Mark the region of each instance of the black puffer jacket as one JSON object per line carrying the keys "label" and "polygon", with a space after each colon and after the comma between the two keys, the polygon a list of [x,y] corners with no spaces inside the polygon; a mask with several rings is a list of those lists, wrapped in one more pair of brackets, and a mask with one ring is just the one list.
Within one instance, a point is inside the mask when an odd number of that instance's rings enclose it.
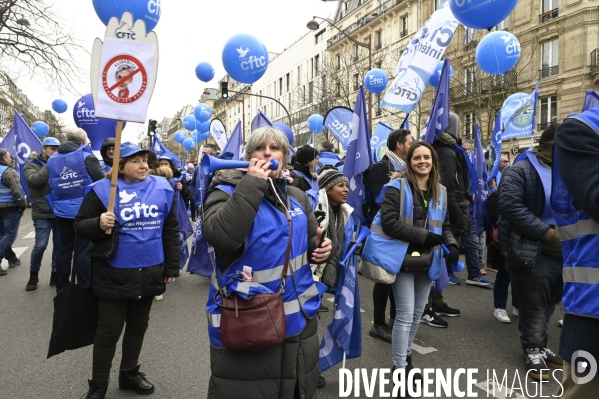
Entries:
{"label": "black puffer jacket", "polygon": [[536,269],[536,265],[541,249],[541,237],[552,227],[541,219],[544,211],[545,197],[541,179],[530,161],[526,159],[513,165],[504,171],[499,188],[499,211],[501,215],[501,220],[499,224],[499,239],[502,253],[508,265],[517,269],[532,271]]}
{"label": "black puffer jacket", "polygon": [[41,173],[43,166],[47,163],[47,159],[41,155],[37,155],[36,159],[28,161],[23,168],[29,190],[30,198],[29,198],[32,205],[32,211],[31,215],[33,220],[38,219],[55,218],[53,211],[45,197],[45,195],[50,194],[49,177],[47,173]]}
{"label": "black puffer jacket", "polygon": [[[169,213],[163,225],[162,238],[164,257],[164,263],[143,268],[126,269],[114,268],[104,259],[92,258],[92,288],[94,296],[100,299],[120,300],[125,299],[131,299],[135,300],[163,294],[166,289],[163,277],[175,277],[179,275],[179,261],[180,257],[179,236],[179,225],[176,214],[176,197]],[[85,197],[74,221],[75,232],[81,237],[92,241],[92,245],[111,238],[100,227],[100,215],[107,211],[104,205],[93,190]],[[143,248],[134,248],[133,251],[143,251]]]}
{"label": "black puffer jacket", "polygon": [[[294,170],[291,171],[290,174],[294,181],[290,184],[295,187],[296,187],[305,192],[313,188],[309,183],[308,183],[304,177],[294,172],[296,171],[300,172],[308,178],[310,179],[312,176],[312,174],[307,166],[296,163],[293,163]],[[315,187],[318,187],[317,178],[312,178]]]}

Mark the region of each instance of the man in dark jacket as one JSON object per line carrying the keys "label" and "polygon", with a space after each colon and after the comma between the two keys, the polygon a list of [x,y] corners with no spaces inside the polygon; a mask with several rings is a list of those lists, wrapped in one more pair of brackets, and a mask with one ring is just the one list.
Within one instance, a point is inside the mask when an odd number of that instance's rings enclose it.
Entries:
{"label": "man in dark jacket", "polygon": [[53,236],[53,241],[50,286],[56,286],[56,261],[60,248],[59,231],[55,216],[45,196],[51,193],[47,176],[42,175],[40,172],[50,157],[57,151],[60,144],[59,140],[54,137],[47,137],[42,142],[41,153],[24,165],[24,172],[29,190],[29,194],[32,205],[32,210],[31,214],[35,230],[35,243],[31,253],[30,268],[30,278],[26,286],[26,291],[31,291],[36,290],[39,281],[38,274],[41,267],[41,262],[49,240],[51,232]]}
{"label": "man in dark jacket", "polygon": [[79,285],[88,285],[90,281],[91,267],[90,259],[87,253],[89,242],[76,236],[73,226],[74,219],[84,196],[84,190],[87,185],[103,178],[105,173],[97,158],[90,153],[88,135],[83,129],[77,128],[70,131],[67,135],[67,141],[60,144],[57,152],[51,157],[39,173],[49,181],[53,208],[59,228],[60,236],[60,250],[56,264],[56,286],[57,292],[68,285],[72,262],[73,252],[77,255],[77,280]]}
{"label": "man in dark jacket", "polygon": [[104,170],[106,172],[110,171],[113,166],[115,139],[113,138],[107,138],[103,143],[101,147],[100,152],[102,159],[100,163]]}
{"label": "man in dark jacket", "polygon": [[[380,194],[383,187],[390,181],[390,177],[393,172],[403,170],[407,158],[407,154],[410,146],[414,140],[409,130],[401,129],[397,129],[390,133],[387,140],[387,153],[381,161],[371,166],[368,171],[365,184],[370,198],[366,206],[368,208],[365,213],[369,216],[369,222],[371,222],[380,208],[375,200]],[[391,343],[393,322],[395,318],[396,309],[391,284],[375,283],[373,290],[373,303],[374,307],[373,312],[373,323],[369,332],[369,336]],[[390,319],[386,320],[385,310],[386,312],[387,299],[389,299],[390,305]]]}
{"label": "man in dark jacket", "polygon": [[291,176],[294,180],[292,185],[300,189],[305,192],[311,190],[319,191],[316,173],[317,167],[320,160],[318,151],[309,145],[305,145],[297,149],[295,161],[292,165],[294,169],[291,173]]}
{"label": "man in dark jacket", "polygon": [[[0,264],[4,255],[13,255],[12,259],[8,258],[9,268],[13,268],[20,265],[20,261],[14,254],[14,252],[8,251],[16,239],[21,218],[26,207],[25,199],[21,199],[21,188],[19,176],[15,170],[9,166],[11,162],[11,157],[6,149],[0,149],[0,222],[1,226],[0,243]],[[6,275],[8,272],[0,267],[0,276]]]}
{"label": "man in dark jacket", "polygon": [[[599,375],[592,376],[593,360],[596,367],[599,356],[599,342],[596,335],[599,330],[599,309],[598,302],[599,280],[597,280],[597,233],[599,225],[599,170],[597,162],[599,158],[599,123],[597,119],[597,108],[564,120],[555,133],[555,161],[565,186],[577,213],[573,220],[577,224],[584,224],[587,228],[581,229],[571,237],[566,236],[566,227],[562,227],[562,238],[564,245],[568,240],[568,246],[563,245],[565,262],[563,275],[564,283],[563,305],[566,312],[563,323],[559,352],[564,361],[563,385],[564,391],[562,398],[569,399],[588,399],[597,397],[599,390]],[[554,179],[555,186],[553,197],[558,190],[559,185]],[[587,366],[582,375],[579,370],[583,369],[585,361]],[[596,262],[585,262],[592,257]]]}
{"label": "man in dark jacket", "polygon": [[518,304],[520,339],[530,376],[536,379],[549,379],[549,372],[547,365],[561,369],[563,365],[562,359],[547,347],[547,326],[556,306],[561,300],[563,287],[562,273],[563,263],[558,231],[555,226],[549,205],[549,198],[545,193],[550,191],[553,144],[557,124],[552,124],[545,129],[540,138],[538,149],[524,153],[521,160],[505,170],[499,189],[499,209],[501,216],[499,227],[499,237],[501,249],[512,283],[518,294]]}

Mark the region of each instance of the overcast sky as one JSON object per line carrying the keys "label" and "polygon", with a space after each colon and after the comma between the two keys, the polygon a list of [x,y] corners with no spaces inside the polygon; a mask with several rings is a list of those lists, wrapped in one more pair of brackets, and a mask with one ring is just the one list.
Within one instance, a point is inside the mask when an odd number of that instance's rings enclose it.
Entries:
{"label": "overcast sky", "polygon": [[[222,50],[226,41],[236,33],[247,33],[255,36],[263,42],[269,51],[279,52],[288,47],[308,31],[306,24],[313,16],[332,17],[338,2],[325,2],[318,0],[161,0],[161,18],[154,30],[158,36],[160,51],[157,83],[149,107],[148,117],[160,121],[164,117],[171,117],[185,105],[197,103],[205,87],[217,87],[217,82],[225,73],[221,59]],[[104,39],[105,27],[95,13],[91,0],[56,0],[56,6],[62,16],[73,25],[73,31],[85,48],[91,53],[93,42],[96,37]],[[69,110],[61,115],[64,123],[74,126],[72,115],[72,107],[79,98],[91,91],[89,81],[78,87],[78,96],[66,93],[50,92],[43,80],[33,81],[29,76],[23,75],[16,81],[31,101],[42,110],[51,109],[51,102],[57,98],[62,98],[69,104]],[[211,63],[216,72],[214,79],[208,83],[200,82],[195,75],[195,66],[202,61]],[[129,123],[124,132],[124,139],[133,139],[141,125]],[[83,54],[74,61],[88,69],[91,55]]]}

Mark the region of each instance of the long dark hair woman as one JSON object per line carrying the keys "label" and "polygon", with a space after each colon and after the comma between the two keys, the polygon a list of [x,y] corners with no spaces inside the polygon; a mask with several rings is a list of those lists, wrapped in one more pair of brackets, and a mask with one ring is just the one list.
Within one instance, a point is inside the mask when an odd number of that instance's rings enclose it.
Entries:
{"label": "long dark hair woman", "polygon": [[[119,369],[119,387],[141,394],[154,393],[154,387],[139,370],[140,366],[138,361],[149,319],[150,310],[154,296],[164,294],[166,287],[179,273],[179,239],[173,189],[166,179],[148,175],[147,152],[131,142],[124,142],[120,149],[121,158],[104,179],[93,185],[84,199],[74,222],[75,229],[79,236],[92,241],[92,289],[94,296],[98,298],[99,320],[93,348],[93,370],[86,399],[100,399],[105,397],[110,377],[110,371],[118,340],[125,325],[122,347],[122,357]],[[118,173],[117,190],[114,212],[107,212],[112,173]],[[117,237],[115,251],[109,250]],[[112,230],[112,234],[105,234],[108,229]]]}
{"label": "long dark hair woman", "polygon": [[[203,234],[214,249],[217,259],[207,302],[208,330],[210,341],[210,356],[211,374],[208,390],[208,398],[215,399],[220,398],[227,399],[242,396],[247,399],[277,398],[281,399],[302,398],[315,398],[318,379],[318,359],[319,345],[317,331],[318,323],[315,317],[321,304],[322,284],[314,281],[310,263],[323,263],[331,254],[331,241],[325,238],[318,247],[322,234],[305,193],[299,189],[288,185],[286,163],[289,153],[289,145],[286,135],[277,129],[268,127],[254,130],[245,147],[245,159],[250,161],[247,170],[227,170],[214,177],[204,209]],[[240,301],[255,292],[279,292],[282,285],[285,325],[285,339],[283,344],[251,352],[240,351],[226,348],[221,337],[221,309],[218,304],[217,292]],[[283,279],[285,258],[290,258],[287,278]],[[278,169],[268,169],[271,159],[278,160]],[[289,257],[286,256],[289,241]]]}

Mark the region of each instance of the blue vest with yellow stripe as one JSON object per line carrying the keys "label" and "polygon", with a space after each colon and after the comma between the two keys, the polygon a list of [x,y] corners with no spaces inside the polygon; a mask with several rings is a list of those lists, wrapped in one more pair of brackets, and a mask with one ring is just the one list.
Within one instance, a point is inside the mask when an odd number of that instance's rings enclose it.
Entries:
{"label": "blue vest with yellow stripe", "polygon": [[[238,295],[245,299],[256,294],[277,292],[281,289],[283,268],[287,243],[289,238],[289,226],[287,218],[275,206],[264,198],[246,238],[244,254],[223,273],[220,268],[218,260],[212,276],[207,305],[208,330],[211,345],[219,348],[223,348],[220,338],[220,321],[221,311],[214,301],[214,297],[219,289],[225,294]],[[288,275],[284,284],[283,300],[286,319],[286,337],[299,336],[306,324],[306,320],[314,317],[320,308],[323,285],[314,281],[308,258],[308,221],[307,214],[298,201],[290,196],[291,207],[290,212],[293,230]],[[253,282],[245,282],[238,278],[244,266],[252,266]],[[232,196],[234,190],[231,186],[220,185],[216,187]]]}
{"label": "blue vest with yellow stripe", "polygon": [[[551,208],[554,214],[554,218],[559,229],[564,262],[563,277],[564,284],[562,301],[565,311],[575,315],[599,318],[599,254],[599,224],[595,221],[585,212],[574,207],[574,201],[560,175],[557,159],[553,162],[552,179]],[[599,109],[595,108],[572,117],[582,122],[599,134]],[[578,137],[563,137],[562,139],[578,140]]]}
{"label": "blue vest with yellow stripe", "polygon": [[[362,254],[363,259],[381,267],[391,273],[395,274],[399,272],[407,251],[409,243],[392,238],[383,232],[381,221],[381,210],[375,217],[371,226],[372,233],[366,240]],[[393,180],[384,187],[376,201],[380,205],[385,194],[389,187],[394,187],[400,191],[402,207],[400,214],[400,222],[406,224],[413,225],[413,198],[410,186],[406,178]],[[438,203],[432,199],[428,210],[428,230],[436,234],[442,234],[442,228],[446,213],[446,192],[445,187],[440,185],[440,199]],[[442,255],[439,245],[434,251],[433,262],[427,274],[432,281],[439,278],[441,270],[441,261]]]}

